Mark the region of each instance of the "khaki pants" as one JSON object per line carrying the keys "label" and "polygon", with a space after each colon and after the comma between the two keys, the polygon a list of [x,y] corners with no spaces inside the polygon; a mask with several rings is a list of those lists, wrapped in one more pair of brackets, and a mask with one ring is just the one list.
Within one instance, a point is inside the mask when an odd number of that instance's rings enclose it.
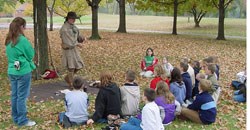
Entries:
{"label": "khaki pants", "polygon": [[203,124],[201,120],[200,121],[199,113],[196,111],[183,107],[181,111],[181,116],[182,114],[185,118],[186,117],[192,121],[200,124]]}

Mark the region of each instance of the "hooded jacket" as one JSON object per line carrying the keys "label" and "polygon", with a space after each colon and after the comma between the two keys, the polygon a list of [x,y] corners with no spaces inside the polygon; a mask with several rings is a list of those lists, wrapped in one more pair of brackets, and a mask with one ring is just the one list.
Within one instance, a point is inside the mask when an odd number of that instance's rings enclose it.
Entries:
{"label": "hooded jacket", "polygon": [[107,116],[110,114],[117,115],[117,114],[121,115],[121,96],[119,87],[114,83],[111,84],[105,87],[101,87],[97,95],[95,102],[95,113],[94,113],[92,118],[95,122],[102,118],[107,119]]}
{"label": "hooded jacket", "polygon": [[184,82],[179,83],[175,82],[171,82],[173,83],[170,83],[170,89],[171,93],[175,96],[175,98],[181,105],[183,104],[186,97],[186,88]]}
{"label": "hooded jacket", "polygon": [[121,97],[122,106],[121,108],[122,114],[123,116],[127,116],[136,115],[139,109],[140,95],[140,91],[139,86],[135,83],[125,83],[123,87],[120,88],[121,94],[122,99]]}
{"label": "hooded jacket", "polygon": [[192,87],[193,89],[192,85],[192,81],[190,76],[188,72],[183,72],[185,73],[182,73],[183,82],[185,83],[186,91],[186,99],[191,99],[192,97]]}

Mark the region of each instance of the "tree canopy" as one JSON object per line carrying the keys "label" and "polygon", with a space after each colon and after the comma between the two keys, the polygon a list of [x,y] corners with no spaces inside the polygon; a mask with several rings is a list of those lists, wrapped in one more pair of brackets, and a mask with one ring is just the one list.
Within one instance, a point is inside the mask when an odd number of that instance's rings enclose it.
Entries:
{"label": "tree canopy", "polygon": [[[77,15],[81,16],[85,15],[90,14],[91,11],[87,3],[88,2],[86,2],[82,0],[56,0],[55,3],[54,8],[54,12],[59,15],[65,17],[66,17],[67,13],[67,12],[72,11],[76,12],[77,14]],[[49,0],[47,1],[52,1],[50,0]]]}

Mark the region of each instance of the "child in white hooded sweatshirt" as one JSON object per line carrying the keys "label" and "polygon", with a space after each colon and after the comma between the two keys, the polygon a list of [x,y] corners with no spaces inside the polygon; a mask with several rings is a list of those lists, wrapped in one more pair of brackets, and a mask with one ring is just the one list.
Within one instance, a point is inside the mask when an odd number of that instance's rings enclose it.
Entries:
{"label": "child in white hooded sweatshirt", "polygon": [[128,70],[126,73],[126,83],[120,88],[121,94],[122,107],[121,108],[123,117],[124,116],[132,116],[137,114],[139,110],[140,94],[140,87],[134,81],[136,77],[135,74],[135,72],[131,70]]}

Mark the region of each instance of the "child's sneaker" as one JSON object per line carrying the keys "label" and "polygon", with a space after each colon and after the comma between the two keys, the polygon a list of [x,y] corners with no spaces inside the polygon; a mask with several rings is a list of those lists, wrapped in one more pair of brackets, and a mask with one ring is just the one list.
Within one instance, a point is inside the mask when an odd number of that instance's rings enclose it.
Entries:
{"label": "child's sneaker", "polygon": [[32,126],[36,125],[36,122],[34,121],[29,120],[24,126]]}

